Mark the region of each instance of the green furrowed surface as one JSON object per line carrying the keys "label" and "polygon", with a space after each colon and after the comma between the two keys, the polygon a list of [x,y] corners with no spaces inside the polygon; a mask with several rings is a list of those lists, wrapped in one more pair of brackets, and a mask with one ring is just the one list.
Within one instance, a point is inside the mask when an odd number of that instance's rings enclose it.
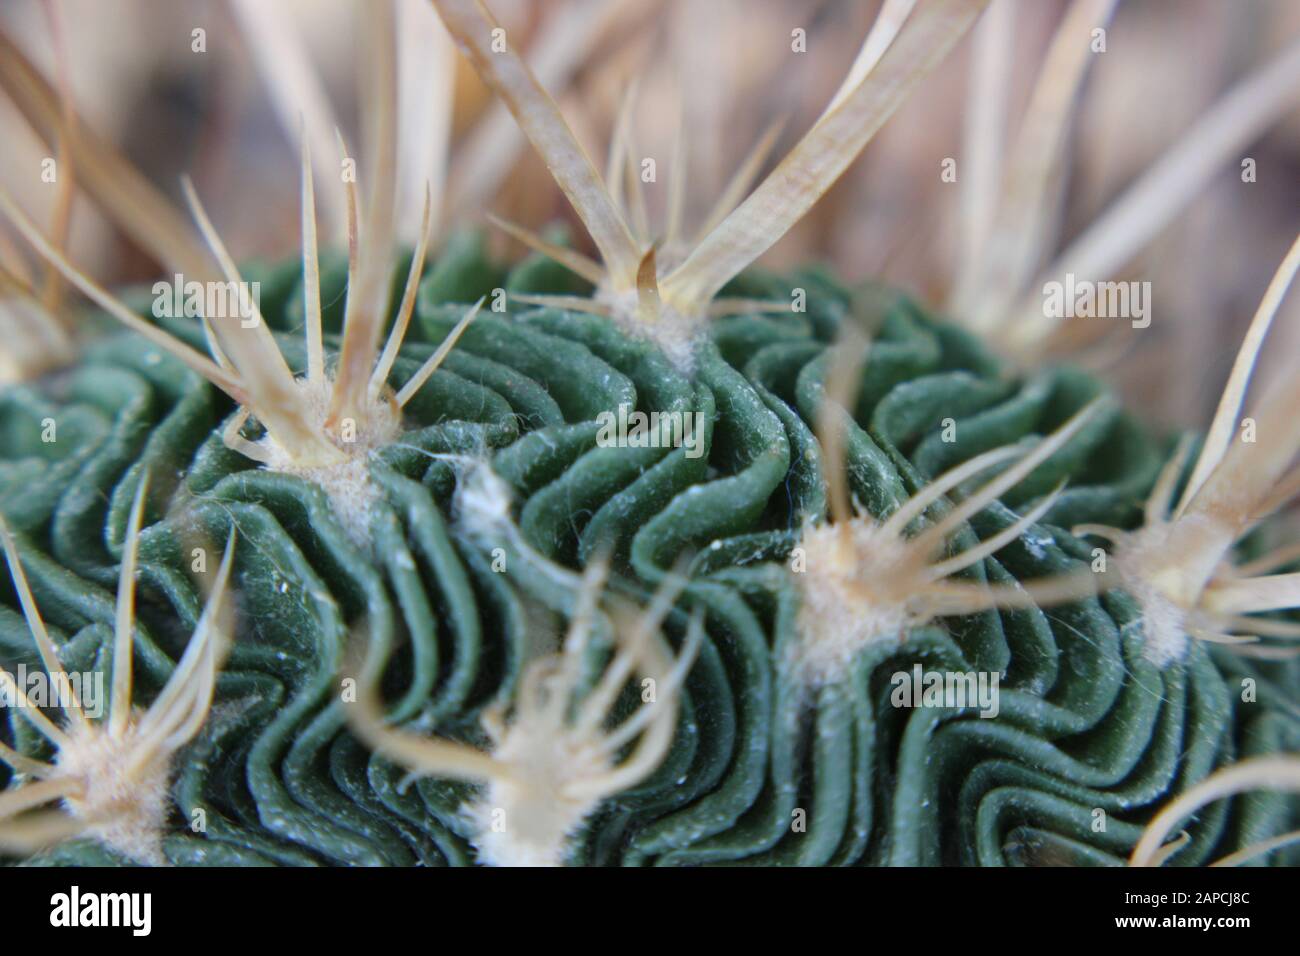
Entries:
{"label": "green furrowed surface", "polygon": [[[831,342],[848,314],[874,331],[846,446],[851,490],[860,507],[881,516],[943,470],[1001,444],[1038,441],[1103,391],[1100,382],[1066,367],[1015,378],[970,337],[881,288],[845,289],[817,271],[784,278],[746,274],[728,293],[787,298],[792,285],[808,288],[807,313],[718,319],[691,375],[601,318],[545,308],[482,314],[407,409],[408,434],[370,462],[381,497],[365,547],[344,531],[323,491],[299,478],[269,473],[221,445],[220,430],[234,409],[222,395],[139,338],[119,333],[98,341],[75,368],[0,394],[0,508],[15,531],[36,598],[70,671],[108,667],[116,580],[130,505],[142,475],[149,474],[136,639],[137,698],[146,702],[167,678],[202,608],[187,552],[197,533],[216,543],[238,530],[234,587],[241,626],[206,727],[176,760],[173,826],[163,848],[173,864],[472,864],[475,856],[461,808],[473,788],[408,772],[370,753],[348,732],[337,682],[358,642],[383,670],[389,713],[430,733],[483,744],[477,715],[511,696],[524,663],[564,626],[575,596],[549,584],[541,558],[577,569],[613,542],[617,589],[644,598],[684,554],[692,577],[667,626],[671,643],[680,644],[691,609],[703,608],[708,638],[686,685],[675,742],[663,765],[637,787],[603,804],[573,844],[572,863],[605,864],[1121,864],[1156,808],[1228,762],[1300,745],[1296,663],[1256,664],[1197,643],[1185,663],[1161,671],[1143,659],[1137,607],[1122,593],[1047,609],[986,612],[910,632],[900,644],[864,651],[838,683],[804,695],[776,664],[797,634],[799,595],[787,559],[805,523],[826,517],[827,498],[816,437]],[[1108,411],[962,532],[967,543],[994,534],[1065,479],[1069,486],[1041,524],[967,574],[997,583],[1069,572],[1092,555],[1067,529],[1083,521],[1131,527],[1168,449],[1125,412]],[[394,384],[412,374],[473,300],[494,290],[582,293],[558,267],[534,258],[508,272],[485,257],[480,239],[461,237],[428,269]],[[1262,792],[1220,802],[1197,814],[1174,864],[1198,864],[1298,826],[1296,799]],[[537,556],[467,531],[453,510],[458,456],[484,457],[515,491],[514,523]],[[891,707],[889,676],[918,664],[928,669],[1001,673],[1000,714],[987,720],[971,710]],[[691,459],[682,448],[599,448],[597,415],[619,408],[705,414],[705,455]],[[264,311],[292,368],[304,365],[298,267],[257,270]],[[39,664],[11,584],[0,584],[0,664]],[[98,865],[128,862],[84,838],[41,854],[29,862]],[[327,336],[338,335],[347,267],[338,259],[322,263]],[[13,711],[0,715],[0,740],[35,756],[43,742]],[[202,347],[194,322],[162,320],[172,332]],[[492,548],[509,553],[505,573],[492,570]],[[1256,681],[1257,701],[1241,701],[1242,678]],[[57,421],[57,442],[40,441],[45,420]],[[942,441],[944,418],[955,420],[957,441]],[[188,826],[201,809],[205,833]]]}

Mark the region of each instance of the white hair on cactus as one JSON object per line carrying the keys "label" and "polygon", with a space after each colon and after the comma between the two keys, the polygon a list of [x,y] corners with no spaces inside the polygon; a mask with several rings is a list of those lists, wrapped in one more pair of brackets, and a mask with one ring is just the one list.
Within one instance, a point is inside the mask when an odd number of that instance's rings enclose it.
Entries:
{"label": "white hair on cactus", "polygon": [[497,474],[486,460],[470,456],[450,456],[437,456],[453,461],[458,465],[458,477],[452,504],[456,522],[475,538],[486,541],[505,537],[514,542],[518,535],[512,516],[513,493],[508,483]]}

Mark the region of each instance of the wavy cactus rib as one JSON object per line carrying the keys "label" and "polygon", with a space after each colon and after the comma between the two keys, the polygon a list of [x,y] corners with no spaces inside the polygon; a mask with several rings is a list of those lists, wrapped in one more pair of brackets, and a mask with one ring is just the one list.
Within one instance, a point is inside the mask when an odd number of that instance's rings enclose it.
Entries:
{"label": "wavy cactus rib", "polygon": [[[510,711],[521,681],[578,615],[572,573],[615,543],[612,586],[635,600],[660,586],[683,553],[696,555],[665,627],[671,642],[684,640],[690,608],[701,618],[704,643],[680,694],[677,728],[661,763],[647,778],[600,801],[565,850],[569,863],[1113,863],[1125,860],[1158,807],[1238,757],[1295,747],[1294,664],[1248,660],[1196,643],[1185,660],[1160,669],[1143,656],[1141,608],[1123,590],[1056,605],[983,606],[857,650],[832,683],[809,687],[780,662],[808,637],[806,600],[788,562],[805,526],[827,518],[826,447],[818,438],[840,323],[870,317],[878,332],[855,378],[860,393],[841,446],[850,495],[871,513],[888,514],[953,467],[974,472],[1026,438],[1047,437],[1104,391],[1089,377],[1064,370],[1011,380],[965,335],[878,289],[854,293],[820,281],[805,316],[736,316],[719,322],[692,381],[652,346],[601,318],[547,308],[479,319],[413,401],[413,430],[369,460],[379,497],[366,547],[349,535],[326,493],[307,479],[268,471],[223,446],[221,395],[175,360],[121,335],[91,350],[55,420],[95,422],[93,452],[76,449],[49,517],[26,527],[18,546],[65,666],[92,665],[113,618],[112,579],[142,474],[184,473],[178,486],[151,485],[140,549],[141,620],[196,622],[200,603],[183,544],[194,530],[258,542],[235,553],[241,623],[206,726],[178,758],[164,853],[169,862],[468,863],[479,858],[474,789],[442,777],[417,779],[349,733],[337,681],[359,622],[388,658],[383,685],[388,719],[484,750],[480,714]],[[991,543],[962,576],[996,589],[1079,574],[1091,552],[1065,529],[1086,521],[1131,526],[1167,455],[1126,414],[1106,408],[955,529],[954,554]],[[1208,862],[1294,829],[1294,800],[1258,797],[1231,814],[1219,803],[1198,815],[1176,863]],[[600,448],[596,416],[625,402],[640,410],[707,409],[706,456],[691,460],[682,448]],[[888,706],[889,675],[924,668],[1003,674],[1000,715]],[[426,278],[398,367],[420,365],[461,313]],[[466,295],[486,295],[501,275],[491,262],[465,253],[453,264]],[[35,856],[46,863],[113,859],[112,850],[82,838]],[[3,643],[8,661],[35,660],[25,629],[10,612]],[[544,291],[556,275],[539,257],[517,269],[512,284]],[[35,760],[41,743],[11,714],[5,746]],[[300,271],[286,266],[270,304],[294,301]],[[956,412],[961,443],[942,442],[939,411]],[[1262,687],[1259,704],[1233,703],[1243,675]],[[137,647],[165,677],[167,647]],[[203,808],[208,832],[196,837],[184,822]],[[496,483],[472,495],[474,467]],[[744,281],[758,292],[779,280],[756,274]],[[1111,817],[1104,833],[1091,828],[1096,809]],[[302,341],[277,333],[289,356]],[[293,324],[268,307],[271,328]],[[802,809],[807,831],[790,827]]]}
{"label": "wavy cactus rib", "polygon": [[[0,586],[0,667],[97,675],[114,690],[104,728],[70,710],[67,728],[29,706],[0,710],[0,852],[23,864],[324,865],[965,865],[1297,863],[1293,754],[1300,746],[1294,546],[1264,516],[1295,497],[1294,383],[1274,384],[1253,407],[1273,443],[1251,451],[1230,443],[1255,355],[1297,262],[1294,249],[1269,290],[1202,451],[1158,438],[1095,378],[1068,365],[1027,370],[903,295],[870,283],[847,287],[818,267],[778,276],[749,265],[826,189],[913,84],[976,17],[977,0],[891,2],[841,90],[804,140],[734,212],[760,158],[694,246],[656,248],[631,198],[605,184],[519,56],[490,59],[490,16],[476,0],[435,3],[549,161],[594,237],[603,262],[508,225],[537,252],[518,264],[491,259],[480,234],[452,234],[430,258],[431,192],[412,252],[394,244],[392,115],[372,116],[367,146],[381,176],[343,195],[350,249],[318,251],[312,166],[303,131],[302,256],[237,267],[190,191],[207,253],[161,205],[154,235],[176,234],[185,254],[263,284],[258,323],[249,329],[147,315],[148,297],[100,289],[5,196],[0,203],[33,247],[125,328],[87,341],[64,372],[0,392],[0,508],[12,585]],[[1206,564],[1201,591],[1173,595],[1261,638],[1248,648],[1199,640],[1185,613],[1160,617],[1151,596],[1171,580],[1130,548],[1106,556],[1089,534],[1124,542],[1201,517],[1227,528],[1160,557]],[[920,671],[998,678],[997,705],[896,703],[896,678]],[[687,417],[690,442],[605,441],[601,435],[620,412]],[[96,771],[123,749],[145,766],[127,800],[107,799]],[[48,114],[50,94],[15,60],[0,75],[27,92],[26,109]],[[199,570],[213,541],[233,541],[209,586]],[[110,194],[117,161],[91,172],[96,190]],[[391,52],[391,22],[372,34],[372,55]],[[799,288],[807,308],[772,311]],[[360,424],[358,443],[342,439],[344,418]]]}

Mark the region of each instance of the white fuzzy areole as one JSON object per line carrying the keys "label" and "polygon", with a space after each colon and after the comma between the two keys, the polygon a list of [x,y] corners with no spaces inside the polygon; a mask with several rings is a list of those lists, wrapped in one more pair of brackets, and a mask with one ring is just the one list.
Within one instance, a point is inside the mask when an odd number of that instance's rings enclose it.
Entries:
{"label": "white fuzzy areole", "polygon": [[792,645],[786,663],[798,683],[818,687],[843,679],[854,658],[869,645],[899,643],[913,620],[908,605],[908,588],[899,586],[896,573],[906,564],[906,543],[886,533],[869,517],[857,517],[848,523],[851,545],[845,548],[844,526],[828,524],[805,527],[800,545],[806,554],[806,570],[793,574],[802,595],[796,622],[798,638]]}
{"label": "white fuzzy areole", "polygon": [[1195,564],[1196,550],[1189,545],[1208,522],[1195,516],[1187,516],[1175,522],[1157,522],[1125,535],[1116,544],[1112,561],[1124,588],[1134,597],[1142,611],[1143,657],[1161,670],[1184,660],[1191,646],[1189,630],[1196,628],[1202,615],[1198,608],[1206,576]]}
{"label": "white fuzzy areole", "polygon": [[1128,580],[1125,586],[1138,603],[1142,613],[1143,642],[1142,653],[1145,659],[1160,669],[1164,669],[1183,660],[1188,653],[1191,641],[1187,633],[1188,614],[1180,605],[1169,599],[1164,591],[1140,578]]}
{"label": "white fuzzy areole", "polygon": [[165,865],[161,842],[167,818],[170,769],[170,755],[160,750],[135,773],[127,771],[131,758],[139,752],[138,726],[133,719],[119,739],[111,736],[102,725],[87,722],[70,724],[67,730],[69,741],[60,748],[52,779],[70,779],[75,785],[73,792],[64,798],[64,804],[72,816],[87,823],[86,833],[105,845],[138,862],[153,865]]}
{"label": "white fuzzy areole", "polygon": [[698,346],[706,336],[708,317],[703,315],[691,316],[681,313],[665,302],[661,302],[657,318],[652,323],[642,319],[638,311],[639,299],[637,291],[614,292],[603,287],[596,291],[594,299],[609,308],[614,322],[626,334],[652,343],[660,349],[677,370],[689,375],[694,371]]}
{"label": "white fuzzy areole", "polygon": [[319,486],[328,496],[341,523],[352,539],[361,544],[368,542],[373,508],[381,493],[370,478],[369,459],[372,453],[396,441],[401,435],[401,413],[394,403],[382,395],[366,408],[366,414],[356,421],[354,439],[348,442],[325,427],[331,401],[332,383],[325,379],[315,382],[301,378],[295,381],[306,399],[306,406],[312,425],[349,456],[347,460],[334,464],[304,467],[297,464],[269,433],[256,443],[267,455],[265,466],[269,470],[298,476]]}
{"label": "white fuzzy areole", "polygon": [[1221,629],[1202,608],[1205,588],[1235,534],[1212,515],[1188,514],[1168,522],[1154,522],[1135,531],[1122,534],[1115,543],[1113,560],[1123,587],[1131,593],[1141,608],[1144,640],[1143,657],[1162,669],[1186,659],[1192,643],[1191,630],[1217,631]]}
{"label": "white fuzzy areole", "polygon": [[453,495],[453,509],[458,523],[473,536],[480,539],[495,539],[505,532],[509,537],[514,528],[511,510],[513,494],[509,484],[494,472],[487,461],[473,460],[461,471]]}
{"label": "white fuzzy areole", "polygon": [[571,839],[600,801],[599,797],[573,796],[569,784],[599,777],[611,769],[607,758],[598,751],[599,739],[578,739],[547,721],[533,720],[514,723],[493,755],[518,770],[513,779],[501,779],[490,782],[481,798],[463,808],[475,831],[473,842],[483,863],[496,866],[560,867],[566,863]]}

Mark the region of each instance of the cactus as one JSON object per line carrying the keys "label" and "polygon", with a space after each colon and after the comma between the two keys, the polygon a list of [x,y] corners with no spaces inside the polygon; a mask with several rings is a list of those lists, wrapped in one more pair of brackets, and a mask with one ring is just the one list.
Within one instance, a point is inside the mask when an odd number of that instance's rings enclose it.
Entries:
{"label": "cactus", "polygon": [[[166,265],[203,284],[261,283],[261,301],[238,313],[152,316],[144,289],[104,289],[2,191],[0,211],[38,257],[97,306],[77,321],[27,287],[5,302],[25,344],[54,333],[60,350],[14,352],[25,381],[0,390],[0,528],[13,587],[0,593],[0,663],[9,700],[0,730],[0,851],[25,864],[316,865],[1062,864],[1295,862],[1299,674],[1288,643],[1300,635],[1297,550],[1274,515],[1296,496],[1297,385],[1278,379],[1249,407],[1257,441],[1237,438],[1255,361],[1300,260],[1297,241],[1263,297],[1206,438],[1161,436],[1091,372],[1042,360],[1053,328],[1009,323],[1037,260],[1009,245],[965,278],[994,273],[997,289],[964,325],[878,282],[845,283],[817,265],[779,275],[753,263],[808,211],[982,12],[983,0],[888,0],[855,65],[817,124],[751,192],[773,137],[762,140],[713,214],[674,205],[661,229],[640,215],[625,111],[604,178],[480,0],[433,0],[447,30],[541,155],[593,240],[598,260],[556,234],[496,220],[532,254],[502,262],[472,230],[430,245],[439,193],[427,188],[413,248],[397,239],[397,25],[389,3],[369,5],[371,113],[360,182],[342,184],[348,253],[318,249],[312,135],[301,133],[301,256],[239,266],[186,181],[194,228],[89,130],[68,138],[57,93],[5,39],[0,84],[88,170],[82,186]],[[1082,62],[1054,48],[1046,92],[1029,106],[1034,149],[1055,138]],[[1139,228],[1128,218],[1062,259],[1114,256],[1171,209],[1157,202]],[[94,693],[48,708],[16,674],[81,675]],[[1020,196],[997,216],[1011,236],[1034,235],[1043,214]],[[1076,2],[1061,31],[1108,17],[1112,3]],[[1120,210],[1153,204],[1141,183]]]}

